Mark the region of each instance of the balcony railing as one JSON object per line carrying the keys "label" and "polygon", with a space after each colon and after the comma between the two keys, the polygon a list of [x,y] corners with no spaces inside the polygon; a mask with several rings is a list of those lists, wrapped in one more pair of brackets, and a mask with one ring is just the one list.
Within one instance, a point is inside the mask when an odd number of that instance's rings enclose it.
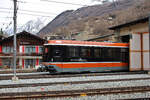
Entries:
{"label": "balcony railing", "polygon": [[[17,56],[42,56],[42,53],[17,53]],[[13,56],[13,53],[0,53],[0,56]]]}
{"label": "balcony railing", "polygon": [[18,56],[42,56],[42,53],[17,53]]}

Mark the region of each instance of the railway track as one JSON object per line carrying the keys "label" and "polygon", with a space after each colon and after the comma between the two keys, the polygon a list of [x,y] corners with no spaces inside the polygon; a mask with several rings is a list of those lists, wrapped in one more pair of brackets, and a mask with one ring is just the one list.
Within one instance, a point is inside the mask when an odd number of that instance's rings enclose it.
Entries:
{"label": "railway track", "polygon": [[[37,72],[36,69],[27,69],[25,70],[21,69],[17,69],[16,72],[19,73],[32,73]],[[4,70],[0,70],[0,74],[9,74],[15,72],[12,70],[6,70],[2,69]]]}
{"label": "railway track", "polygon": [[4,85],[0,85],[0,89],[7,88],[15,88],[26,87],[30,87],[45,86],[60,85],[62,85],[66,84],[64,85],[71,84],[79,84],[94,83],[99,83],[106,82],[104,83],[109,82],[114,82],[125,81],[129,81],[144,80],[150,80],[150,77],[146,78],[136,78],[122,79],[116,79],[102,80],[97,80],[83,81],[78,81],[64,82],[55,82],[41,83],[35,83],[21,84],[14,84]]}
{"label": "railway track", "polygon": [[[18,75],[16,76],[20,79],[32,79],[47,78],[58,78],[73,77],[77,77],[86,76],[84,77],[91,76],[102,76],[117,75],[125,75],[140,74],[144,74],[148,72],[142,72],[144,71],[140,72],[123,72],[109,73],[93,73],[79,74],[57,74],[53,75],[49,74],[41,74],[37,75],[39,74],[33,75]],[[0,80],[9,80],[14,76],[12,75],[8,76],[4,76],[0,77]]]}
{"label": "railway track", "polygon": [[130,93],[139,93],[139,92],[141,93],[150,91],[150,86],[136,86],[134,87],[127,87],[111,88],[106,88],[96,89],[92,89],[76,90],[71,90],[55,91],[49,91],[33,92],[27,92],[13,93],[9,92],[11,93],[0,93],[0,99],[24,99],[35,98],[33,99],[38,98],[38,99],[41,98],[52,98],[56,97],[54,98],[59,97],[57,98],[66,97],[71,97],[84,96],[99,95],[115,94],[121,93],[125,94],[125,93],[129,94]]}

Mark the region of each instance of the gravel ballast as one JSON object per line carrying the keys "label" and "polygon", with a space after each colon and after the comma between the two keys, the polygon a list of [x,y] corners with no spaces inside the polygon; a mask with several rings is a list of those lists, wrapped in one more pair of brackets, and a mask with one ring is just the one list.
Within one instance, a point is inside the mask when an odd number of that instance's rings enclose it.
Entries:
{"label": "gravel ballast", "polygon": [[36,83],[41,83],[56,82],[67,82],[74,81],[72,82],[77,81],[83,81],[98,80],[102,80],[117,79],[126,79],[130,78],[128,79],[133,78],[146,78],[150,77],[150,75],[144,74],[135,74],[133,75],[119,75],[103,76],[86,76],[85,78],[84,74],[82,77],[75,77],[59,78],[49,78],[33,79],[21,79],[15,82],[11,80],[2,80],[0,81],[0,85],[4,85],[15,84],[21,84]]}
{"label": "gravel ballast", "polygon": [[[22,75],[38,75],[49,74],[49,72],[34,72],[32,73],[16,73],[17,76]],[[11,73],[9,74],[0,74],[0,77],[7,76],[13,76],[15,74]]]}
{"label": "gravel ballast", "polygon": [[[146,86],[150,86],[150,79],[146,80],[137,80],[127,81],[107,82],[93,83],[75,84],[61,84],[46,86],[35,86],[29,87],[11,88],[6,88],[0,89],[0,93],[8,93],[13,92],[11,93],[27,92],[31,92],[48,91],[53,91],[70,90],[92,89],[105,88],[112,88],[123,87]],[[133,75],[119,75],[101,76],[89,76],[75,77],[57,78],[51,78],[33,79],[21,79],[15,82],[16,81],[8,80],[2,80],[0,81],[0,85],[18,84],[22,84],[39,83],[46,83],[63,82],[71,82],[80,81],[105,80],[122,79],[139,78],[149,78],[150,76],[150,75],[146,74],[135,74]],[[41,99],[44,100],[108,100],[125,99],[142,98],[150,98],[150,92],[144,92],[142,93],[134,93],[116,94],[98,95],[90,96],[86,95],[88,96],[71,97],[59,98],[55,98]],[[39,100],[41,100],[40,98]]]}
{"label": "gravel ballast", "polygon": [[[128,100],[136,99],[141,100],[137,98],[150,98],[150,92],[146,92],[144,93],[139,93],[125,94],[120,94],[106,95],[100,95],[90,96],[86,96],[72,97],[58,98],[54,98],[42,99],[42,100],[116,100],[117,98],[117,100],[124,99],[130,99]],[[150,100],[148,99],[141,99],[144,100]],[[41,100],[40,98],[36,100]]]}
{"label": "gravel ballast", "polygon": [[[13,88],[10,88],[0,89],[0,93],[6,93],[11,91],[12,92],[31,92],[42,91],[40,90],[45,91],[53,91],[70,90],[86,89],[90,89],[105,88],[114,88],[121,87],[138,86],[150,86],[150,80],[135,80],[133,81],[123,81],[113,82],[109,82],[93,83],[77,84],[65,84],[48,86],[44,86],[30,87]],[[145,76],[141,75],[138,76],[132,75],[126,76],[126,77],[124,76],[120,77],[122,76],[115,76],[115,78],[114,77],[110,76],[109,77],[107,76],[102,76],[96,77],[98,76],[92,77],[78,77],[68,78],[68,81],[66,78],[62,80],[57,78],[57,83],[58,81],[60,82],[65,81],[63,82],[70,81],[83,81],[84,78],[84,80],[86,79],[91,80],[95,79],[94,80],[98,79],[96,80],[105,80],[109,78],[112,79],[114,78],[114,79],[120,78],[118,79],[122,78],[127,78],[127,76],[128,76],[129,79],[129,76],[131,77],[130,78],[136,77],[136,78],[140,76],[142,77],[146,76],[150,76],[148,75],[143,75]],[[51,82],[56,82],[56,80],[50,80],[52,81],[48,81]],[[31,80],[29,81],[28,79],[28,83],[32,82]],[[45,81],[41,79],[42,83],[43,82]],[[49,80],[48,78],[47,80]]]}

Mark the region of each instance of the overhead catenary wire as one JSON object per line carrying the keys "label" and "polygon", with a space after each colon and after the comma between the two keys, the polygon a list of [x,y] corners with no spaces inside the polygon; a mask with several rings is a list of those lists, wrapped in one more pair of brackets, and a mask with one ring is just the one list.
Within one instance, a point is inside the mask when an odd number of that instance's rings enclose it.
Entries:
{"label": "overhead catenary wire", "polygon": [[[2,25],[5,26],[2,28],[7,29],[12,23],[13,15],[11,15],[11,11],[10,11],[12,8],[12,4],[9,9],[8,7],[8,11],[9,10],[7,17],[5,17],[5,21],[7,21],[7,23],[5,22],[4,21]],[[9,23],[8,21],[9,19]],[[4,18],[4,17],[3,16],[3,18]]]}
{"label": "overhead catenary wire", "polygon": [[0,18],[14,18],[12,17],[1,17],[0,15]]}
{"label": "overhead catenary wire", "polygon": [[[33,16],[48,17],[52,17],[52,18],[58,15],[59,14],[57,14],[50,12],[36,11],[28,10],[20,9],[16,9],[18,10],[18,14]],[[23,0],[17,0],[18,4],[24,3],[37,4],[41,4],[39,5],[43,4],[45,5],[46,4],[51,5],[50,2],[52,3],[56,3],[70,5],[75,5],[78,6],[76,5],[81,6],[89,6],[87,5],[77,3],[65,2],[53,0],[40,0],[40,3],[36,2],[27,1]],[[0,11],[2,13],[14,13],[12,11],[13,9],[12,8],[8,8],[0,7],[0,10],[9,10],[9,12],[7,11]],[[7,18],[11,18],[13,17],[9,17]],[[13,1],[15,0],[10,0]],[[45,3],[46,2],[48,3]]]}
{"label": "overhead catenary wire", "polygon": [[88,5],[76,4],[76,3],[64,2],[57,1],[51,0],[39,0],[42,1],[46,2],[44,1],[49,2],[57,3],[66,4],[73,5],[84,6],[88,6]]}
{"label": "overhead catenary wire", "polygon": [[[56,13],[48,12],[35,11],[29,10],[18,9],[18,11],[22,11],[27,12],[38,13],[47,14],[58,15]],[[9,8],[6,8],[0,7],[0,10],[13,10]]]}
{"label": "overhead catenary wire", "polygon": [[[87,6],[89,5],[80,4],[68,2],[63,2],[51,0],[41,0],[39,1],[46,2],[57,3],[61,4],[70,5],[83,6]],[[22,0],[18,1],[18,2],[23,3],[27,3],[38,4],[42,4],[40,3],[34,2],[24,1],[20,1]]]}
{"label": "overhead catenary wire", "polygon": [[[49,16],[37,14],[32,14],[19,12],[17,13],[22,14],[35,16],[48,17],[55,17],[53,16]],[[2,13],[10,13],[7,11],[0,11]],[[13,13],[12,11],[11,13]]]}
{"label": "overhead catenary wire", "polygon": [[30,15],[35,16],[48,17],[54,17],[52,16],[48,16],[44,15],[34,14],[25,13],[17,12],[20,14]]}
{"label": "overhead catenary wire", "polygon": [[[25,15],[34,16],[47,17],[55,17],[57,14],[52,13],[48,12],[32,11],[30,10],[24,10],[16,9],[19,11],[18,14]],[[8,8],[0,7],[0,12],[3,13],[9,13],[7,14],[13,13],[13,9],[12,8]],[[9,23],[5,23],[5,22],[2,24],[0,25],[6,25],[6,29],[5,27],[6,30],[11,24],[9,24],[13,22],[11,21]],[[11,18],[9,19],[13,20],[13,17],[1,17],[2,18],[6,18],[4,19],[8,18],[6,19]],[[53,16],[46,15],[42,15],[44,14],[49,14]],[[36,15],[36,13],[37,13],[37,14]],[[39,14],[38,15],[38,13],[39,13]]]}

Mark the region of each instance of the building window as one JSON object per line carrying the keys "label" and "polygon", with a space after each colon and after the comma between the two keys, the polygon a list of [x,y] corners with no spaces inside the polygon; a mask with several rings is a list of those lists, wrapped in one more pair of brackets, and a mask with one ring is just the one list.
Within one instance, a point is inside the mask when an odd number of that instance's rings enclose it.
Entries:
{"label": "building window", "polygon": [[12,59],[11,59],[6,58],[2,59],[2,65],[10,67],[12,66]]}
{"label": "building window", "polygon": [[42,59],[39,59],[39,64],[42,64]]}
{"label": "building window", "polygon": [[25,49],[25,53],[35,53],[36,51],[35,46],[26,46]]}
{"label": "building window", "polygon": [[36,63],[36,59],[25,59],[25,67],[28,68],[34,68]]}
{"label": "building window", "polygon": [[43,51],[43,47],[39,47],[39,53],[42,53]]}
{"label": "building window", "polygon": [[2,48],[2,52],[5,53],[13,53],[13,47],[9,46],[3,46]]}

